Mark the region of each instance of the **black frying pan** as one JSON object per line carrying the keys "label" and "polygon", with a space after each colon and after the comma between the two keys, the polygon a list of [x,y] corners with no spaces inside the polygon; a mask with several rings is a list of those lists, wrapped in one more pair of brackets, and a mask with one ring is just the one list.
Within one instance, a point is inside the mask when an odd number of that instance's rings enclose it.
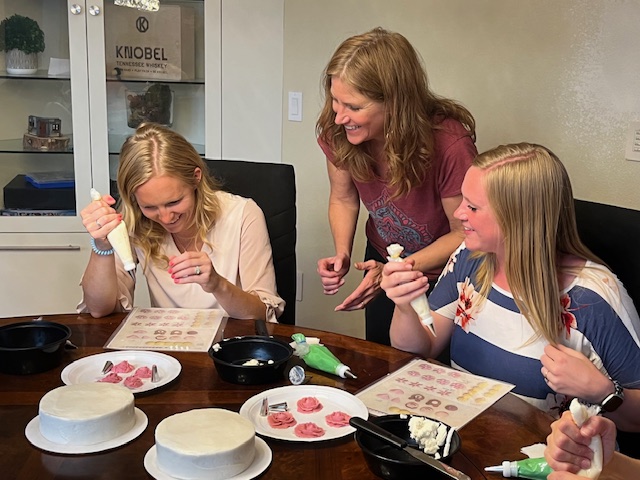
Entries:
{"label": "black frying pan", "polygon": [[70,327],[58,323],[43,321],[31,321],[10,324],[0,327],[0,372],[21,375],[40,373],[55,368],[61,363],[66,343],[71,335]]}
{"label": "black frying pan", "polygon": [[[288,343],[269,336],[265,321],[256,320],[255,325],[257,335],[236,337],[224,339],[212,346],[209,350],[209,354],[212,358],[220,378],[230,383],[251,385],[277,382],[283,379],[287,364],[293,354],[293,349]],[[244,365],[253,360],[257,360],[260,365]]]}

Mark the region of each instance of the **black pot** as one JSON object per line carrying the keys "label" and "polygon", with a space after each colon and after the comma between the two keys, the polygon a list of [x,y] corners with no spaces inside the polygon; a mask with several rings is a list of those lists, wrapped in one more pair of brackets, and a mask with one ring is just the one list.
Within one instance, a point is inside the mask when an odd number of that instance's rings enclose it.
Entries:
{"label": "black pot", "polygon": [[[249,385],[273,383],[283,379],[287,365],[293,354],[293,348],[287,343],[265,334],[266,335],[244,336],[225,339],[213,345],[208,351],[213,361],[219,376],[225,381],[236,384],[244,384]],[[250,366],[244,364],[252,360],[256,360],[261,364]],[[256,322],[256,330],[265,331],[260,322]]]}
{"label": "black pot", "polygon": [[[366,432],[357,429],[355,438],[363,453],[370,470],[379,477],[387,479],[395,479],[402,480],[414,478],[424,478],[433,479],[448,478],[431,467],[419,461],[409,454]],[[417,446],[416,440],[411,439],[408,424],[409,416],[391,415],[376,417],[369,417],[369,421],[379,426],[406,441],[409,445]],[[449,454],[439,459],[447,464],[450,460],[451,456],[459,450],[461,445],[460,438],[456,430],[452,435]]]}
{"label": "black pot", "polygon": [[70,338],[71,334],[69,327],[57,323],[42,321],[32,321],[11,324],[0,327],[0,372],[19,375],[39,373],[52,369],[60,365],[65,348],[66,341]]}

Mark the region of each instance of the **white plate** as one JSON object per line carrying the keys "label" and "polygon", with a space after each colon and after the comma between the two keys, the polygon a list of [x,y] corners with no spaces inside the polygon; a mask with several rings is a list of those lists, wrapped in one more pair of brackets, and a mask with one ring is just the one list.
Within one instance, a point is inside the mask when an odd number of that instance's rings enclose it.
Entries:
{"label": "white plate", "polygon": [[[351,416],[358,416],[368,420],[368,409],[362,401],[350,393],[333,387],[312,385],[293,385],[271,389],[255,395],[246,401],[238,412],[253,423],[258,434],[276,439],[300,442],[324,441],[342,437],[354,433],[355,429],[349,425],[342,427],[330,427],[325,420],[325,416],[339,410]],[[289,411],[294,417],[298,424],[312,422],[325,430],[325,434],[321,437],[305,438],[297,437],[294,432],[294,427],[283,429],[275,429],[270,426],[266,417],[262,417],[259,413],[262,399],[267,396],[269,404],[287,402]],[[321,411],[310,414],[301,413],[297,411],[297,401],[304,397],[316,397],[324,407]]]}
{"label": "white plate", "polygon": [[111,440],[91,445],[82,446],[80,445],[69,445],[56,443],[49,440],[42,436],[40,429],[39,416],[34,417],[25,428],[25,434],[28,440],[35,446],[43,450],[54,453],[69,454],[83,454],[99,452],[119,447],[135,439],[146,429],[148,422],[147,416],[139,409],[135,407],[135,423],[131,430],[124,434]]}
{"label": "white plate", "polygon": [[[263,439],[256,437],[256,453],[252,463],[245,471],[227,480],[249,480],[254,478],[261,474],[270,465],[272,458],[272,453],[268,445]],[[144,467],[151,476],[157,480],[175,480],[175,477],[171,476],[160,470],[157,464],[157,454],[155,445],[147,451],[144,460]]]}
{"label": "white plate", "polygon": [[[106,376],[101,373],[106,361],[110,360],[115,365],[125,360],[137,368],[144,366],[150,367],[155,364],[158,370],[159,382],[152,383],[150,379],[144,379],[141,387],[129,389],[133,393],[146,392],[165,385],[175,379],[181,371],[181,365],[179,361],[170,355],[151,351],[132,351],[115,351],[92,355],[76,360],[63,369],[61,376],[62,381],[67,385],[96,382]],[[125,378],[136,373],[134,370],[127,374],[118,374],[124,379],[119,384],[124,385]]]}

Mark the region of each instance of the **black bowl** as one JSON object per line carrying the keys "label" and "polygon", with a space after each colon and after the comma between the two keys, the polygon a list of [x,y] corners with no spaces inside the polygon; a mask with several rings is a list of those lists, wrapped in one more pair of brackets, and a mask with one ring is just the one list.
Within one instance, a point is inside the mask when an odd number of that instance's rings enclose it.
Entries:
{"label": "black bowl", "polygon": [[[231,383],[249,385],[271,383],[282,380],[288,362],[294,353],[290,345],[273,337],[257,336],[245,336],[225,339],[210,347],[209,352],[220,378]],[[245,365],[245,363],[252,360],[257,360],[261,365]]]}
{"label": "black bowl", "polygon": [[[370,470],[379,477],[387,479],[397,479],[401,480],[413,478],[423,478],[436,479],[442,476],[438,471],[416,459],[408,453],[391,445],[376,437],[358,429],[355,434],[355,439],[362,450]],[[410,438],[410,434],[408,424],[410,416],[404,415],[405,419],[398,415],[387,415],[378,417],[369,417],[369,421],[374,423],[397,436],[407,441],[410,446],[417,447],[416,441]],[[454,431],[451,441],[449,453],[446,457],[442,457],[443,452],[441,447],[439,460],[448,463],[452,455],[460,449],[461,443],[458,432]]]}
{"label": "black bowl", "polygon": [[71,337],[71,330],[67,326],[53,322],[39,321],[31,321],[11,324],[0,327],[0,372],[20,375],[40,373],[57,367],[61,362],[66,342]]}

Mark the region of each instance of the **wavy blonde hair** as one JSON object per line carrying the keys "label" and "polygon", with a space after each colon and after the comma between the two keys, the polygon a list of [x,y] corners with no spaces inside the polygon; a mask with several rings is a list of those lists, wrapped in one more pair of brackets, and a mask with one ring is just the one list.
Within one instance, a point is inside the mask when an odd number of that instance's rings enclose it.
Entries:
{"label": "wavy blonde hair", "polygon": [[[558,254],[567,254],[598,263],[605,264],[585,246],[580,239],[577,229],[571,184],[567,171],[557,156],[547,148],[535,144],[521,143],[500,146],[478,155],[472,164],[485,172],[483,180],[489,202],[497,220],[505,241],[505,269],[507,281],[517,306],[535,331],[551,343],[555,343],[562,328],[562,312],[558,272],[580,273],[581,268],[558,266]],[[476,282],[480,287],[480,294],[486,299],[491,287],[496,268],[496,257],[494,253],[474,252],[473,256],[483,259],[476,275]]]}
{"label": "wavy blonde hair", "polygon": [[357,181],[369,181],[375,178],[374,169],[375,161],[366,145],[352,145],[347,139],[344,127],[335,123],[336,115],[332,107],[331,82],[334,76],[369,99],[383,104],[385,111],[384,131],[385,137],[384,153],[387,159],[389,175],[387,185],[395,191],[394,197],[405,195],[413,188],[421,184],[429,171],[434,150],[434,131],[444,118],[452,118],[461,122],[469,131],[470,136],[475,140],[475,121],[470,112],[458,102],[438,96],[429,90],[427,75],[419,55],[407,39],[400,34],[377,27],[371,31],[348,38],[338,47],[325,68],[322,79],[324,94],[324,104],[316,124],[316,134],[333,149],[336,167],[347,170]]}
{"label": "wavy blonde hair", "polygon": [[[220,186],[210,174],[204,161],[191,144],[181,135],[159,124],[147,123],[140,126],[133,135],[126,140],[121,149],[117,177],[117,181],[120,198],[119,206],[134,244],[144,252],[145,258],[163,266],[168,265],[168,258],[160,247],[167,235],[167,231],[157,223],[144,216],[136,201],[135,194],[137,189],[153,177],[165,175],[177,178],[195,190],[195,210],[190,227],[197,226],[197,238],[208,245],[206,234],[214,225],[220,210],[215,192],[220,190]],[[203,172],[199,182],[194,173],[197,167]]]}

